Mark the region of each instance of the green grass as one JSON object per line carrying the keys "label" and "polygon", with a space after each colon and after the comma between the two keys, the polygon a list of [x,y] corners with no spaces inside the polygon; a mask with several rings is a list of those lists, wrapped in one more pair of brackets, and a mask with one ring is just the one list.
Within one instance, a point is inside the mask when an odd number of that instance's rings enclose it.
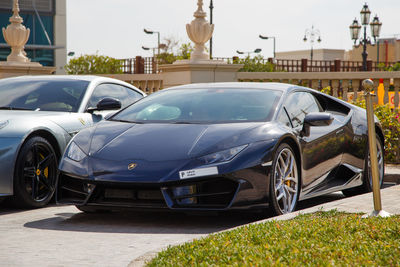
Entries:
{"label": "green grass", "polygon": [[282,221],[275,221],[245,226],[226,232],[216,234],[178,246],[170,247],[159,253],[147,266],[400,266],[400,216],[394,216],[387,218],[369,218],[363,219],[360,214],[354,214],[340,213],[336,211],[330,211],[298,216],[294,220]]}

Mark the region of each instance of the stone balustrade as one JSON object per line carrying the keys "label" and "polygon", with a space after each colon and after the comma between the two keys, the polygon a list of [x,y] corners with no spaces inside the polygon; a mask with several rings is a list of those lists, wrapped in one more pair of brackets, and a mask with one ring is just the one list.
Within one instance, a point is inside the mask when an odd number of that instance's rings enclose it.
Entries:
{"label": "stone balustrade", "polygon": [[[378,93],[374,98],[374,103],[379,103],[390,104],[394,107],[400,108],[399,103],[400,71],[394,72],[337,72],[315,73],[307,72],[303,73],[283,72],[238,72],[238,80],[242,82],[280,82],[301,85],[320,90],[328,86],[331,86],[331,94],[336,97],[340,97],[344,100],[355,100],[364,93],[361,85],[362,80],[367,79],[373,79],[375,88],[378,88],[380,81],[383,81],[383,85],[382,92],[378,91]],[[389,91],[392,85],[393,91]]]}
{"label": "stone balustrade", "polygon": [[129,83],[135,86],[140,89],[147,94],[150,94],[158,91],[162,89],[163,87],[163,78],[161,74],[102,74],[101,76],[113,78],[121,80]]}
{"label": "stone balustrade", "polygon": [[[378,94],[374,98],[375,103],[385,104],[389,103],[392,107],[396,107],[400,108],[399,104],[400,94],[399,96],[400,82],[400,72],[334,72],[318,73],[304,72],[306,73],[294,72],[237,72],[237,80],[243,82],[280,82],[301,85],[313,88],[313,89],[320,90],[329,86],[331,87],[331,94],[336,97],[340,97],[345,101],[355,100],[364,94],[360,83],[365,79],[369,78],[373,79],[376,89],[379,85]],[[173,73],[165,72],[158,74],[119,74],[101,75],[122,80],[132,84],[139,88],[148,94],[158,91],[165,87],[165,81],[168,80],[168,74],[176,78],[181,76]],[[187,84],[188,80],[182,80],[181,84]],[[380,80],[382,83],[380,87]]]}

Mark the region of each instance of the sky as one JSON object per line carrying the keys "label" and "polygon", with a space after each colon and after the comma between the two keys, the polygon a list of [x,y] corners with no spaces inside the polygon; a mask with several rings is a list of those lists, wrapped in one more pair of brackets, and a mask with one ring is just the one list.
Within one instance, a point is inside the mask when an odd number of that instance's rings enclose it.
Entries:
{"label": "sky", "polygon": [[[322,43],[314,42],[314,49],[324,48],[351,50],[353,42],[350,38],[349,26],[356,17],[360,23],[360,12],[365,1],[355,0],[213,0],[213,23],[215,27],[213,37],[213,57],[231,57],[237,55],[235,50],[246,51],[252,51],[257,48],[262,48],[261,54],[266,58],[273,56],[273,40],[260,40],[259,35],[272,36],[276,37],[276,52],[311,49],[311,43],[303,41],[305,31],[313,26],[320,31]],[[164,38],[171,38],[182,43],[190,42],[186,32],[186,25],[194,19],[193,14],[197,8],[197,0],[67,0],[67,52],[75,52],[76,57],[83,54],[97,54],[118,58],[131,58],[137,56],[152,56],[152,51],[143,51],[142,46],[157,47],[157,34],[149,35],[144,33],[143,28],[160,32],[162,44]],[[388,38],[396,37],[400,39],[400,25],[399,21],[400,7],[400,0],[368,0],[368,4],[371,11],[371,20],[376,13],[382,23],[381,37]],[[209,8],[210,0],[204,0],[204,10],[209,16]],[[368,36],[370,31],[368,26]]]}

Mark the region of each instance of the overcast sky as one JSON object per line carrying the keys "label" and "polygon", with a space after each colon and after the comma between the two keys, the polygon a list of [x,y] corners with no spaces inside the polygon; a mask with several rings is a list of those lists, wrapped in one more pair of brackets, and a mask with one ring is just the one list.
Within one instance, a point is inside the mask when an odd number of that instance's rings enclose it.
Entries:
{"label": "overcast sky", "polygon": [[[344,49],[349,50],[353,46],[350,39],[349,26],[356,17],[360,22],[359,13],[365,1],[355,0],[214,0],[213,20],[215,27],[213,38],[213,57],[230,57],[236,55],[236,50],[249,51],[262,47],[262,54],[266,57],[271,57],[273,53],[273,40],[259,40],[258,34],[276,36],[276,51],[285,51],[310,49],[310,43],[304,43],[303,38],[306,29],[310,29],[312,25],[320,31],[322,40],[321,44],[315,43],[314,48]],[[68,51],[74,51],[76,55],[96,53],[117,58],[128,58],[138,56],[151,56],[153,52],[142,50],[142,46],[157,47],[157,36],[144,34],[143,28],[161,32],[161,39],[168,37],[184,43],[189,42],[186,32],[185,25],[193,20],[193,14],[197,7],[197,0],[67,0],[67,43]],[[371,11],[371,20],[376,13],[383,24],[381,33],[381,37],[400,37],[400,25],[399,21],[400,7],[400,0],[369,0],[368,4]],[[204,0],[204,10],[209,14],[209,0]]]}

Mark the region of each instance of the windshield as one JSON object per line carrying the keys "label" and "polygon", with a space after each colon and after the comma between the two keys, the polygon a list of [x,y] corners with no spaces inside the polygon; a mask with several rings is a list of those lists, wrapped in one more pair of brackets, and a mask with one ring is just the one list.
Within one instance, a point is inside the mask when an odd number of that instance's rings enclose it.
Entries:
{"label": "windshield", "polygon": [[89,83],[88,81],[74,80],[49,80],[45,79],[41,80],[37,79],[31,80],[0,80],[0,109],[21,110],[59,111],[70,112],[77,112],[84,94]]}
{"label": "windshield", "polygon": [[213,88],[211,89],[179,89],[163,91],[149,96],[134,104],[114,116],[112,120],[141,123],[152,122],[187,123],[220,123],[243,122],[270,121],[272,117],[276,106],[281,95],[280,91],[261,89],[235,89]]}

